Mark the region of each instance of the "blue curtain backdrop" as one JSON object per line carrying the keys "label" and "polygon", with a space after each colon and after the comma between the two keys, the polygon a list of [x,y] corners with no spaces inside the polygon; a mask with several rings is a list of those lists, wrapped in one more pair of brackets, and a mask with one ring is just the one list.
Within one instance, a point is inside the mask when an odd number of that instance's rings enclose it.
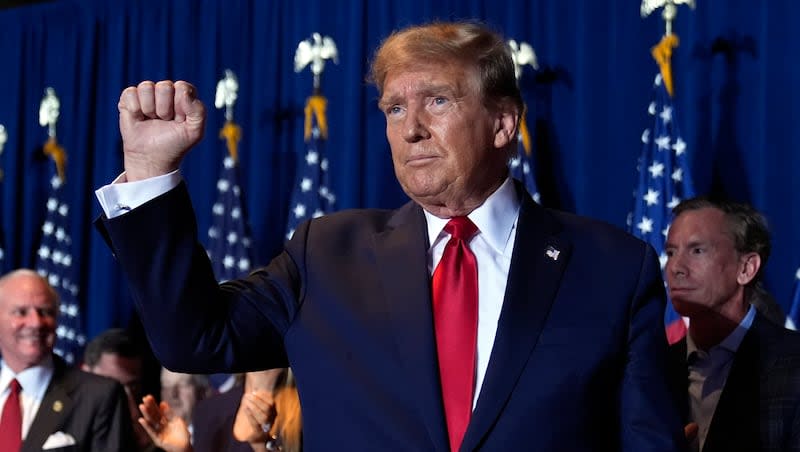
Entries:
{"label": "blue curtain backdrop", "polygon": [[[0,163],[5,175],[0,213],[7,246],[6,267],[32,266],[45,213],[47,185],[52,163],[41,154],[47,133],[38,123],[38,108],[46,86],[53,86],[62,102],[57,136],[69,155],[65,196],[69,198],[75,259],[80,263],[81,300],[88,338],[108,327],[127,323],[132,305],[118,268],[90,222],[100,212],[92,191],[116,177],[122,169],[116,105],[121,89],[145,79],[185,79],[195,83],[210,110],[207,135],[182,166],[199,216],[200,237],[204,237],[210,223],[218,166],[224,148],[217,135],[225,114],[213,108],[215,85],[227,67],[235,72],[241,85],[234,118],[244,129],[240,149],[242,184],[255,243],[256,262],[263,262],[279,251],[284,236],[297,152],[303,151],[302,109],[313,85],[309,71],[293,73],[293,55],[298,42],[317,32],[333,37],[339,47],[339,64],[327,63],[321,90],[328,99],[330,176],[338,208],[397,206],[407,200],[394,179],[384,131],[384,119],[375,106],[376,90],[363,81],[374,49],[393,29],[424,21],[474,18],[483,20],[511,38],[532,43],[539,57],[540,71],[527,70],[521,81],[537,158],[536,173],[543,204],[603,219],[624,228],[637,180],[635,171],[655,67],[649,51],[665,30],[658,13],[644,20],[639,16],[639,1],[525,0],[292,1],[220,0],[64,0],[0,12],[0,120],[9,135]],[[800,116],[800,33],[794,23],[800,15],[800,1],[699,0],[695,11],[681,7],[674,30],[682,41],[673,58],[680,126],[687,142],[696,191],[722,193],[753,204],[767,214],[774,234],[775,250],[767,271],[767,286],[787,311],[800,254],[800,127],[795,127]]]}

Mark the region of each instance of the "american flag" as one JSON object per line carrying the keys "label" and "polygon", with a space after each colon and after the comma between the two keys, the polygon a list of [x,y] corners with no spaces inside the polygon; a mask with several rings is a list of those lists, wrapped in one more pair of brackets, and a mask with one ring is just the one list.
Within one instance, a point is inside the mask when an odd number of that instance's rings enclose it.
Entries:
{"label": "american flag", "polygon": [[[224,158],[217,183],[217,198],[212,207],[212,225],[208,231],[208,242],[207,253],[211,261],[214,274],[220,283],[248,274],[252,266],[252,242],[247,220],[242,191],[239,183],[238,160],[238,142],[241,136],[241,129],[233,121],[227,121],[220,133],[221,138],[225,138],[227,143],[227,153]],[[235,380],[232,374],[211,374],[209,378],[213,386],[220,392],[225,392],[233,386]]]}
{"label": "american flag", "polygon": [[290,239],[298,225],[309,218],[316,218],[332,211],[335,203],[335,196],[329,187],[328,168],[328,161],[325,155],[325,144],[327,137],[327,122],[325,116],[326,99],[319,95],[309,97],[305,109],[305,140],[306,144],[304,152],[298,154],[296,174],[296,183],[292,195],[287,223],[286,240]]}
{"label": "american flag", "polygon": [[237,278],[250,272],[252,264],[251,240],[244,207],[238,174],[238,164],[231,155],[226,155],[223,162],[219,178],[217,182],[217,198],[212,208],[213,223],[208,232],[208,245],[207,252],[217,279],[221,282]]}
{"label": "american flag", "polygon": [[793,299],[789,313],[786,318],[786,328],[797,330],[800,325],[800,269],[799,267],[795,274],[795,282]]}
{"label": "american flag", "polygon": [[524,116],[520,123],[520,130],[518,136],[517,154],[511,159],[510,164],[511,175],[522,182],[535,202],[540,203],[541,199],[535,179],[534,165],[531,142],[528,130]]}
{"label": "american flag", "polygon": [[[684,199],[694,196],[694,191],[689,170],[686,144],[681,137],[672,100],[661,73],[655,76],[654,87],[654,100],[648,105],[648,114],[654,123],[643,131],[641,138],[643,144],[642,153],[637,166],[639,182],[634,195],[634,207],[628,221],[629,232],[651,244],[659,254],[660,263],[663,271],[667,259],[664,249],[668,229],[672,219],[671,209]],[[664,318],[667,337],[670,344],[679,341],[686,333],[686,324],[668,300]]]}
{"label": "american flag", "polygon": [[[85,334],[82,326],[81,309],[78,301],[79,289],[77,278],[77,268],[73,263],[72,244],[69,225],[69,206],[63,195],[64,180],[62,174],[54,174],[50,181],[50,191],[46,206],[46,217],[43,224],[41,244],[38,249],[35,267],[38,273],[46,278],[59,295],[60,301],[60,309],[56,332],[57,336],[54,351],[69,363],[73,364],[78,362],[86,342]],[[63,149],[52,138],[45,147],[63,155]]]}

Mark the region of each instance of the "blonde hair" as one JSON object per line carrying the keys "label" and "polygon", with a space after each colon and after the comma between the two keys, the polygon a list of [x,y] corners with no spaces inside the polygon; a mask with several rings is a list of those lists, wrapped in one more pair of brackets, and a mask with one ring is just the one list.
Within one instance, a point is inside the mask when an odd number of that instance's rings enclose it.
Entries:
{"label": "blonde hair", "polygon": [[276,434],[281,438],[282,452],[300,452],[302,449],[302,417],[299,397],[295,379],[291,369],[287,370],[276,383],[274,391],[275,395],[274,398],[276,414],[273,428],[271,433]]}
{"label": "blonde hair", "polygon": [[510,100],[515,104],[519,112],[523,112],[523,100],[515,77],[513,60],[509,48],[501,36],[482,24],[470,22],[435,22],[429,24],[411,27],[395,32],[386,39],[376,51],[368,78],[382,94],[387,75],[391,71],[412,69],[418,66],[434,64],[457,64],[475,68],[479,78],[479,84],[484,104],[490,106],[498,102]]}

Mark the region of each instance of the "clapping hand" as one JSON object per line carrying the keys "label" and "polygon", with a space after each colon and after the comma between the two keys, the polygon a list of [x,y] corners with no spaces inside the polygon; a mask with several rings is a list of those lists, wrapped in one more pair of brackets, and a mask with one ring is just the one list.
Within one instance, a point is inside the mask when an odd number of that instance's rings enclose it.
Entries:
{"label": "clapping hand", "polygon": [[163,401],[159,404],[156,403],[155,398],[151,395],[146,395],[139,406],[142,416],[138,420],[152,440],[156,446],[168,452],[192,452],[189,430],[185,421],[179,416],[174,416],[167,402]]}
{"label": "clapping hand", "polygon": [[233,432],[236,439],[243,442],[264,444],[267,439],[276,415],[274,407],[274,401],[271,393],[264,390],[258,390],[245,393],[242,398],[234,423]]}

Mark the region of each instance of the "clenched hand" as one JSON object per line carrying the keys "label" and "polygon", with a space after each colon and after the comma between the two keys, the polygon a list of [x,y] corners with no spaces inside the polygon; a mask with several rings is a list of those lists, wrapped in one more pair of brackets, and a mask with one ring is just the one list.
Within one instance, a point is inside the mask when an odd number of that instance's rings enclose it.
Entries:
{"label": "clenched hand", "polygon": [[123,141],[124,163],[127,180],[130,182],[169,173],[177,169],[190,148],[200,141],[204,132],[206,113],[204,105],[196,96],[196,88],[186,81],[160,81],[156,83],[145,81],[134,87],[128,87],[122,93],[118,104],[120,129]]}

